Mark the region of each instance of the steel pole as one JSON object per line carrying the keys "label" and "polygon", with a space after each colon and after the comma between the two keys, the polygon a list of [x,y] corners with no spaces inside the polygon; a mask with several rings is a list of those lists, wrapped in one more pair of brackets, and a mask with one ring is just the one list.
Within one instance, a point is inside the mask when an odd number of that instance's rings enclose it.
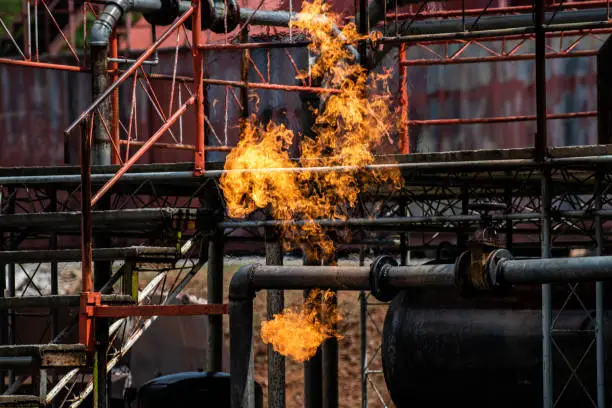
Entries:
{"label": "steel pole", "polygon": [[[286,403],[285,386],[285,357],[273,350],[273,345],[269,344],[267,349],[268,353],[268,408],[285,408]],[[278,232],[275,228],[269,227],[265,229],[265,245],[266,265],[283,265],[283,257],[282,246]],[[280,289],[267,290],[267,320],[274,319],[274,315],[281,313],[284,308],[284,291]]]}
{"label": "steel pole", "polygon": [[[603,282],[597,280],[595,289],[596,293],[596,361],[597,387],[597,408],[605,408],[605,335],[604,326],[605,322],[604,317],[604,291]],[[604,240],[603,231],[603,226],[601,216],[596,215],[594,221],[596,241],[596,256],[602,256]],[[596,175],[595,198],[595,210],[601,210],[603,199],[603,180],[604,174],[601,169],[597,169]]]}
{"label": "steel pole", "polygon": [[[209,242],[208,257],[207,284],[208,293],[207,300],[209,304],[219,304],[223,303],[223,261],[224,253],[223,230],[216,230],[213,234]],[[222,371],[223,329],[223,321],[221,315],[208,315],[209,326],[208,331],[208,371],[215,372]]]}
{"label": "steel pole", "polygon": [[196,142],[195,161],[194,175],[202,175],[205,171],[205,126],[204,107],[205,103],[203,75],[203,54],[199,47],[201,36],[202,6],[202,1],[198,0],[192,0],[193,13],[192,18],[192,49],[194,76],[195,100],[195,106],[194,104],[196,133],[195,138]]}
{"label": "steel pole", "polygon": [[[322,351],[320,346],[312,358],[304,362],[304,408],[323,408],[322,362]],[[315,250],[311,248],[305,252],[303,261],[304,267],[311,266],[321,266],[321,260],[317,253],[313,253]],[[304,298],[307,299],[311,297],[312,290],[308,288],[304,290]],[[320,299],[312,301],[315,307],[320,307]],[[323,284],[319,286],[310,286],[313,287],[328,287]]]}

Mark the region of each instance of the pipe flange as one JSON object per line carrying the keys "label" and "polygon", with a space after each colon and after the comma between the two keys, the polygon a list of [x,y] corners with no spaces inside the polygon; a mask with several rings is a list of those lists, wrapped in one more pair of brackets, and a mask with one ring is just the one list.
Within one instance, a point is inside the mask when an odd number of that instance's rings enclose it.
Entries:
{"label": "pipe flange", "polygon": [[387,255],[382,255],[375,259],[370,268],[370,273],[369,278],[370,282],[371,294],[378,300],[382,302],[387,302],[393,299],[399,291],[388,284],[389,269],[398,265],[397,261],[392,257]]}
{"label": "pipe flange", "polygon": [[161,0],[162,7],[158,10],[154,12],[145,14],[143,15],[145,19],[149,24],[159,26],[167,26],[173,23],[180,14],[179,5],[179,0]]}
{"label": "pipe flange", "polygon": [[491,287],[502,287],[503,283],[500,276],[498,274],[498,268],[499,264],[508,259],[513,259],[513,255],[506,249],[497,249],[489,254],[486,261],[484,266],[485,270],[485,275],[488,282]]}
{"label": "pipe flange", "polygon": [[[228,33],[234,30],[240,23],[240,8],[236,0],[218,0],[213,2],[213,6],[211,9],[212,13],[209,20],[207,28],[216,33],[221,34],[227,30]],[[225,21],[227,15],[227,28]],[[203,21],[206,16],[203,14]]]}
{"label": "pipe flange", "polygon": [[476,291],[474,287],[471,282],[469,275],[469,267],[471,260],[471,255],[470,251],[465,251],[460,254],[455,263],[454,273],[455,279],[455,285],[458,289],[460,294],[464,297],[470,297],[474,295]]}

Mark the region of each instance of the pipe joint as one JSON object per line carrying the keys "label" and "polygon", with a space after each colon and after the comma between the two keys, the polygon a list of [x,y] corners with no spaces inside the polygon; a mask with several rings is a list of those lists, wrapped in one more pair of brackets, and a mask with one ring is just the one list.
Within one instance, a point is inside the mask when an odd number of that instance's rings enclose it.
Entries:
{"label": "pipe joint", "polygon": [[[201,30],[210,30],[219,34],[223,33],[227,30],[228,33],[234,30],[240,23],[240,6],[236,0],[202,0],[201,7],[202,7]],[[185,23],[185,25],[188,30],[192,30],[192,19],[188,19]]]}
{"label": "pipe joint", "polygon": [[258,265],[254,264],[241,267],[232,277],[229,287],[229,297],[230,301],[241,301],[253,299],[255,296],[256,289],[254,283],[255,272]]}
{"label": "pipe joint", "polygon": [[166,26],[171,24],[180,14],[180,0],[161,0],[161,8],[153,12],[144,14],[143,15],[145,19],[149,24],[159,26]]}
{"label": "pipe joint", "polygon": [[488,257],[484,267],[484,271],[490,286],[495,288],[508,286],[508,284],[504,282],[503,275],[503,264],[513,259],[513,255],[506,249],[499,249],[492,252]]}
{"label": "pipe joint", "polygon": [[110,37],[117,23],[123,15],[131,9],[131,4],[130,0],[116,0],[107,3],[104,9],[93,24],[88,41],[89,45],[93,47],[104,47],[108,46]]}
{"label": "pipe joint", "polygon": [[382,302],[387,302],[391,300],[399,293],[398,289],[393,287],[389,282],[389,272],[391,267],[399,266],[397,262],[392,256],[384,255],[375,259],[370,268],[370,275],[369,275],[371,294],[378,300]]}

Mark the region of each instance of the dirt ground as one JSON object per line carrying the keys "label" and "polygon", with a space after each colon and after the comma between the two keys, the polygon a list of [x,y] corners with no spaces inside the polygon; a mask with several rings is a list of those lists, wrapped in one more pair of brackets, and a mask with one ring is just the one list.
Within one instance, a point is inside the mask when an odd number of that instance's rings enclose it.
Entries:
{"label": "dirt ground", "polygon": [[[342,319],[338,325],[338,329],[343,338],[339,340],[339,406],[343,408],[352,408],[361,407],[361,375],[360,371],[361,359],[360,336],[360,304],[358,292],[340,292],[338,296],[338,309]],[[368,407],[373,408],[394,406],[391,402],[385,386],[381,371],[380,349],[380,335],[387,307],[371,305],[368,310],[367,335],[369,370],[375,371],[368,376]],[[255,311],[254,320],[256,337],[255,342],[255,366],[256,380],[263,386],[265,403],[267,407],[267,346],[261,340],[259,333],[262,319],[266,317],[266,299],[265,292],[259,292],[255,300]],[[286,385],[287,407],[294,408],[303,407],[303,364],[294,362],[288,359],[286,366]],[[78,293],[80,282],[77,268],[60,268],[61,293]],[[206,298],[206,267],[203,267],[187,286],[185,292],[191,295]],[[227,303],[227,290],[232,275],[242,264],[235,260],[224,266],[224,298]],[[301,302],[302,291],[286,291],[286,307],[298,306]],[[140,285],[142,289],[154,275],[149,273],[140,276]],[[225,315],[224,324],[226,343],[229,344],[229,323]],[[375,303],[372,297],[368,302]]]}

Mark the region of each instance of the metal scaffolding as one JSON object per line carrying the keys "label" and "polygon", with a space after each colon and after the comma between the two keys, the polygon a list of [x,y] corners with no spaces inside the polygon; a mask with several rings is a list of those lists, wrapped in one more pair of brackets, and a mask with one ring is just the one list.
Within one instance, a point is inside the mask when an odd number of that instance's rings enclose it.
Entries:
{"label": "metal scaffolding", "polygon": [[[57,308],[75,306],[75,298],[59,297],[57,262],[82,261],[82,292],[103,295],[81,297],[82,316],[78,323],[79,340],[90,347],[97,338],[96,350],[69,349],[71,359],[59,358],[52,366],[38,366],[23,356],[14,356],[16,364],[34,366],[32,375],[1,367],[0,389],[6,396],[26,392],[39,395],[30,404],[76,407],[93,391],[96,408],[109,406],[105,375],[157,318],[144,305],[169,305],[204,264],[208,264],[208,303],[223,303],[223,253],[246,241],[265,254],[268,266],[283,264],[277,227],[285,223],[260,210],[243,219],[227,219],[219,187],[224,154],[232,150],[232,120],[248,117],[255,105],[254,93],[327,94],[339,92],[302,78],[296,83],[277,83],[276,61],[283,59],[297,74],[309,68],[308,39],[286,26],[296,13],[292,0],[287,11],[240,8],[235,2],[183,1],[173,10],[164,10],[168,3],[151,0],[124,2],[66,0],[64,9],[49,0],[25,0],[21,17],[1,15],[0,64],[36,69],[86,73],[92,76],[92,101],[65,130],[65,140],[77,138],[83,161],[80,166],[0,168],[0,338],[4,345],[20,344],[20,306],[36,304],[48,311],[37,315],[49,323],[37,343],[62,344],[75,336],[76,321],[61,328]],[[505,209],[491,214],[491,219],[505,235],[506,247],[521,256],[543,258],[567,256],[570,249],[585,248],[602,257],[610,247],[612,152],[609,91],[609,68],[610,0],[552,3],[536,0],[533,6],[491,7],[427,11],[427,1],[360,1],[349,20],[355,22],[363,35],[377,29],[382,34],[375,46],[368,39],[350,51],[370,70],[391,55],[398,75],[394,94],[401,122],[393,164],[382,154],[372,166],[275,169],[270,171],[344,172],[399,168],[405,181],[399,191],[379,184],[361,193],[360,203],[346,220],[324,219],[315,221],[328,230],[350,230],[352,239],[337,244],[361,251],[362,265],[367,251],[393,251],[406,264],[407,251],[427,251],[446,242],[457,252],[465,245],[466,235],[478,228],[483,217],[469,206],[484,201],[505,203]],[[583,389],[587,402],[599,408],[605,407],[604,291],[601,281],[586,296],[579,283],[567,284],[566,298],[557,299],[548,280],[542,286],[543,407],[550,408],[562,400],[568,385]],[[408,72],[415,67],[522,61],[535,60],[535,110],[533,114],[468,118],[411,118]],[[417,153],[412,127],[466,126],[536,121],[537,130],[529,146],[520,149]],[[552,59],[598,57],[598,109],[550,114],[547,108],[546,62]],[[362,406],[392,406],[382,386],[378,349],[368,349],[366,324],[381,325],[372,319],[370,296],[364,285],[361,292]],[[552,305],[577,303],[591,324],[580,334],[590,337],[583,354],[575,361],[567,357]],[[329,396],[326,407],[338,406],[336,352],[331,346],[316,363],[307,366],[309,408]],[[599,127],[596,146],[554,147],[549,139],[548,122],[596,117]],[[154,310],[160,314],[210,313],[209,370],[221,368],[222,310],[166,308]],[[143,12],[152,27],[151,45],[137,53],[129,49],[130,17],[121,22],[123,13]],[[285,407],[283,358],[269,349],[269,407]],[[241,61],[236,77],[212,77],[206,65],[215,55]],[[578,368],[587,357],[597,362],[596,385],[582,382]],[[268,316],[283,308],[283,288],[268,288]],[[147,287],[139,291],[134,283],[144,267],[159,272]],[[152,162],[159,150],[181,158],[164,164],[139,165],[145,157]],[[40,289],[36,274],[44,263],[51,269],[49,290]],[[552,359],[563,361],[571,373],[568,378],[552,378]],[[87,47],[92,23],[102,15],[106,24]],[[95,370],[81,359],[88,352],[96,352],[98,364]],[[115,316],[113,323],[93,331],[91,323]],[[265,26],[265,33],[256,39],[249,35],[250,27]],[[205,42],[206,31],[213,30],[220,42]],[[222,89],[223,101],[210,98],[211,89]],[[113,288],[127,298],[105,297]],[[158,64],[161,53],[169,53],[165,67]],[[144,110],[153,125],[142,127]],[[319,385],[326,368],[333,375]],[[27,300],[25,295],[40,296],[38,301]],[[160,36],[154,26],[166,26]],[[193,122],[193,135],[184,129]],[[101,318],[106,300],[110,308]]]}

